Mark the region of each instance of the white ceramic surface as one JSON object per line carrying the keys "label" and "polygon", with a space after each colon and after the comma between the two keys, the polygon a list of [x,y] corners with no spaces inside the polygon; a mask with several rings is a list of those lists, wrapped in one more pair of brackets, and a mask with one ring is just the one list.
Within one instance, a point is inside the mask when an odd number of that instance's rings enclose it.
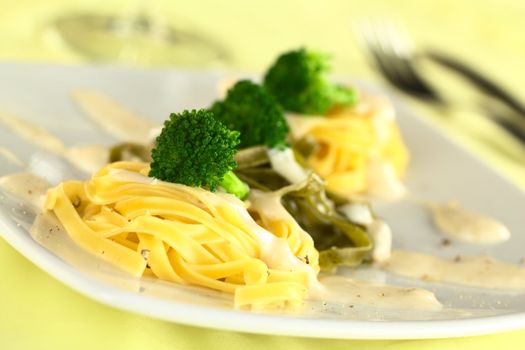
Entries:
{"label": "white ceramic surface", "polygon": [[[2,192],[0,199],[0,235],[22,254],[52,276],[81,293],[108,305],[170,321],[201,326],[250,332],[315,337],[368,339],[449,337],[482,334],[525,327],[525,294],[499,292],[399,278],[375,269],[354,270],[346,269],[339,273],[407,286],[415,286],[431,289],[445,306],[444,312],[411,314],[405,310],[385,311],[366,308],[351,310],[343,305],[312,304],[301,314],[266,314],[232,310],[231,298],[205,289],[179,286],[161,281],[134,279],[82,251],[64,236],[43,237],[44,247],[35,241],[28,232],[35,215],[31,208],[22,206],[17,199]],[[0,69],[0,110],[26,118],[45,127],[62,138],[67,145],[94,143],[112,144],[113,140],[84,117],[69,98],[71,90],[78,88],[93,88],[111,96],[129,108],[160,123],[173,111],[207,106],[217,96],[217,86],[224,73],[165,70],[135,70],[107,67],[72,67],[12,64],[1,64]],[[477,246],[454,242],[449,248],[441,245],[442,236],[432,227],[428,213],[420,206],[409,200],[394,204],[380,204],[375,208],[390,224],[394,233],[394,246],[449,257],[459,254],[486,254],[516,264],[525,254],[524,216],[525,194],[426,124],[403,105],[396,103],[401,128],[412,155],[407,184],[412,197],[419,200],[444,201],[455,199],[467,207],[493,216],[504,222],[514,234],[508,242],[492,246]],[[7,147],[27,163],[36,157],[60,161],[40,152],[32,145],[0,127],[0,147]],[[21,169],[0,157],[1,176]],[[63,164],[66,173],[78,176],[78,172],[68,169],[67,164]]]}

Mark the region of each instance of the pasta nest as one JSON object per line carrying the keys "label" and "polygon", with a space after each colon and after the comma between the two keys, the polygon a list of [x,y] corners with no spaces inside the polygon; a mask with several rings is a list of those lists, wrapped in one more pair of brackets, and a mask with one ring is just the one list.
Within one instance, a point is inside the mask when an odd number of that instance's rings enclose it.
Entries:
{"label": "pasta nest", "polygon": [[48,191],[45,203],[45,209],[53,212],[61,223],[69,236],[81,247],[136,277],[150,276],[181,284],[195,285],[233,294],[235,307],[261,308],[289,306],[300,306],[319,270],[317,252],[309,235],[305,234],[291,217],[269,218],[262,213],[256,217],[260,224],[267,224],[267,229],[263,228],[249,215],[245,204],[232,195],[160,181],[148,177],[149,167],[148,163],[128,162],[117,162],[106,166],[87,181],[66,181]]}
{"label": "pasta nest", "polygon": [[396,122],[394,109],[388,100],[376,96],[363,95],[356,106],[335,109],[325,116],[315,116],[287,115],[290,126],[293,140],[299,140],[306,137],[315,142],[316,148],[307,159],[308,165],[326,180],[327,190],[346,197],[360,193],[366,193],[370,185],[372,162],[378,162],[390,168],[398,179],[403,178],[409,159],[409,155]]}

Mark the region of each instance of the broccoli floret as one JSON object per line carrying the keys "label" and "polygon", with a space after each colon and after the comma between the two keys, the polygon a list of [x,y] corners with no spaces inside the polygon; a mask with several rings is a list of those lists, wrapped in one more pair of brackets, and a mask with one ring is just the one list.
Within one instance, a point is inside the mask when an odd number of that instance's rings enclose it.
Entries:
{"label": "broccoli floret", "polygon": [[325,114],[332,108],[336,106],[344,106],[354,104],[357,100],[357,92],[349,88],[331,83],[327,78],[327,74],[330,69],[328,62],[329,57],[323,54],[303,48],[299,49],[282,54],[267,72],[264,78],[264,85],[269,93],[275,97],[284,109],[293,112],[308,114]]}
{"label": "broccoli floret", "polygon": [[152,151],[152,161],[149,175],[161,180],[196,187],[204,187],[214,192],[218,186],[240,198],[244,198],[249,190],[248,186],[239,179],[232,171],[237,166],[234,156],[236,152],[236,147],[239,143],[239,132],[230,130],[220,122],[214,118],[213,113],[204,109],[171,114],[169,119],[165,121],[164,126],[157,140],[156,146]]}
{"label": "broccoli floret", "polygon": [[286,137],[289,131],[288,125],[285,118],[282,110],[275,98],[268,93],[265,88],[248,80],[241,80],[234,85],[228,92],[226,98],[222,101],[215,102],[210,108],[216,118],[226,125],[229,128],[240,132],[240,148],[244,148],[257,145],[266,145],[272,148],[277,147],[281,147],[286,145]]}

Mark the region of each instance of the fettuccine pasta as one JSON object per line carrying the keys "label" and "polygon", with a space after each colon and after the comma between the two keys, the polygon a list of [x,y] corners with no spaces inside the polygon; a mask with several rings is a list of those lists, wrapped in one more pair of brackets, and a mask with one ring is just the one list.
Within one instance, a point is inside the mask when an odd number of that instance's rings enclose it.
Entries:
{"label": "fettuccine pasta", "polygon": [[312,266],[316,273],[319,272],[319,252],[315,249],[313,239],[307,232],[303,230],[281,203],[281,196],[276,192],[265,192],[252,190],[249,199],[251,203],[249,210],[252,215],[256,218],[257,223],[271,232],[278,237],[286,240],[293,254],[306,263]]}
{"label": "fettuccine pasta", "polygon": [[404,175],[408,160],[408,152],[395,121],[394,109],[387,100],[377,97],[363,95],[357,106],[337,109],[322,117],[310,116],[287,116],[295,140],[307,137],[313,139],[319,147],[307,159],[309,165],[326,180],[327,189],[340,195],[348,197],[354,194],[366,192],[370,185],[370,176],[371,162],[379,162],[391,168],[396,177],[400,178]]}
{"label": "fettuccine pasta", "polygon": [[[111,163],[98,172],[88,181],[67,181],[50,190],[47,195],[45,209],[53,211],[72,239],[83,248],[139,278],[145,274],[152,274],[161,279],[182,284],[196,285],[234,294],[235,307],[263,308],[289,305],[296,306],[301,305],[310,285],[316,282],[316,275],[319,270],[317,259],[318,254],[308,234],[292,234],[300,228],[291,225],[289,220],[281,224],[277,218],[269,228],[281,233],[279,238],[262,227],[252,219],[241,201],[230,195],[210,192],[203,189],[159,181],[148,177],[149,165],[145,163],[127,162]],[[286,236],[280,225],[288,227]]]}

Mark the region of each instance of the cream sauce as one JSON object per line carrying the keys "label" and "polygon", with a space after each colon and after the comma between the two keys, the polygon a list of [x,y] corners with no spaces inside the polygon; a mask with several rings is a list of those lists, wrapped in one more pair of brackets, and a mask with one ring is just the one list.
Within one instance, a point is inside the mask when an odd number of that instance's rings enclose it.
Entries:
{"label": "cream sauce", "polygon": [[367,306],[385,309],[410,309],[419,310],[438,311],[442,309],[442,305],[432,292],[418,288],[408,288],[391,285],[374,283],[341,276],[328,276],[319,278],[323,289],[316,293],[310,293],[309,298],[329,302],[348,304],[358,306]]}
{"label": "cream sauce", "polygon": [[388,224],[383,220],[374,218],[369,206],[364,203],[354,202],[356,203],[349,203],[339,207],[338,210],[348,218],[352,222],[365,226],[369,235],[370,235],[373,241],[372,255],[372,259],[377,262],[382,262],[386,260],[390,257],[392,242],[392,233]]}
{"label": "cream sauce", "polygon": [[0,121],[15,133],[27,141],[38,147],[55,154],[62,155],[66,152],[66,147],[60,139],[50,133],[45,129],[32,123],[29,121],[10,115],[4,113],[0,113]]}
{"label": "cream sauce", "polygon": [[499,261],[487,256],[458,256],[452,259],[445,259],[421,253],[401,250],[393,250],[389,260],[382,264],[383,269],[399,275],[434,282],[446,282],[475,287],[494,289],[525,289],[525,268]]}
{"label": "cream sauce", "polygon": [[[291,250],[286,240],[279,238],[257,225],[245,209],[241,210],[239,207],[239,212],[251,229],[258,234],[262,243],[261,259],[267,263],[270,267],[287,267],[287,266],[308,272],[309,278],[309,284],[310,290],[318,290],[320,287],[316,274],[312,267],[294,255]],[[273,220],[295,221],[286,209],[282,206],[280,196],[274,193],[270,193],[252,190],[249,197],[250,208]],[[303,230],[299,228],[304,240],[311,240],[311,236]]]}
{"label": "cream sauce", "polygon": [[77,90],[72,93],[73,98],[80,106],[84,111],[88,117],[104,130],[114,137],[122,141],[130,141],[140,143],[146,143],[150,138],[151,130],[156,126],[150,121],[128,110],[118,103],[103,95],[91,90]]}
{"label": "cream sauce", "polygon": [[85,145],[83,146],[77,146],[71,147],[67,149],[65,154],[65,158],[76,167],[81,170],[89,174],[95,173],[105,166],[109,161],[109,150],[106,146],[100,145]]}
{"label": "cream sauce", "polygon": [[[273,220],[281,220],[289,222],[295,222],[295,220],[282,204],[280,195],[273,192],[264,192],[256,190],[251,190],[249,198],[250,204],[250,208],[256,211]],[[299,227],[302,238],[306,240],[312,240],[311,236]]]}
{"label": "cream sauce", "polygon": [[511,234],[507,227],[495,219],[463,208],[456,203],[451,203],[447,204],[427,204],[432,214],[435,225],[444,233],[458,240],[470,243],[487,244],[497,243],[505,241],[509,239]]}
{"label": "cream sauce", "polygon": [[406,194],[406,190],[402,182],[398,178],[392,165],[375,157],[370,157],[369,162],[369,166],[367,182],[368,184],[367,195],[380,199],[392,201],[400,199]]}
{"label": "cream sauce", "polygon": [[298,163],[291,148],[279,149],[272,149],[274,148],[268,150],[268,157],[270,161],[272,168],[280,175],[291,183],[293,184],[302,182],[306,179],[308,175],[305,169],[300,165]]}
{"label": "cream sauce", "polygon": [[0,187],[6,191],[19,198],[23,201],[37,208],[43,208],[44,198],[47,191],[51,186],[47,181],[40,177],[31,173],[23,172],[21,173],[16,173],[0,177]]}
{"label": "cream sauce", "polygon": [[0,156],[4,157],[7,160],[11,163],[12,163],[21,167],[23,167],[26,165],[25,164],[18,156],[8,149],[3,147],[0,147]]}
{"label": "cream sauce", "polygon": [[390,125],[395,122],[395,111],[389,100],[377,101],[376,111],[373,115],[373,124],[378,138],[380,143],[386,142],[390,139],[391,135],[391,129]]}
{"label": "cream sauce", "polygon": [[[0,114],[0,120],[15,133],[29,142],[42,149],[60,156],[64,158],[77,168],[90,174],[94,173],[104,166],[109,161],[109,151],[107,147],[100,145],[90,145],[76,146],[68,148],[64,145],[60,139],[53,135],[47,130],[28,121],[14,116],[4,114]],[[19,159],[7,149],[0,149],[0,153],[10,160],[19,165],[23,166],[23,162]]]}
{"label": "cream sauce", "polygon": [[392,234],[391,230],[389,226],[385,221],[380,219],[377,219],[367,227],[367,231],[371,237],[373,241],[372,256],[373,261],[378,262],[383,262],[389,259],[391,255],[392,241]]}
{"label": "cream sauce", "polygon": [[364,203],[354,202],[356,203],[349,203],[339,207],[337,209],[347,217],[351,221],[355,223],[367,226],[373,223],[374,219],[371,211],[368,205]]}

